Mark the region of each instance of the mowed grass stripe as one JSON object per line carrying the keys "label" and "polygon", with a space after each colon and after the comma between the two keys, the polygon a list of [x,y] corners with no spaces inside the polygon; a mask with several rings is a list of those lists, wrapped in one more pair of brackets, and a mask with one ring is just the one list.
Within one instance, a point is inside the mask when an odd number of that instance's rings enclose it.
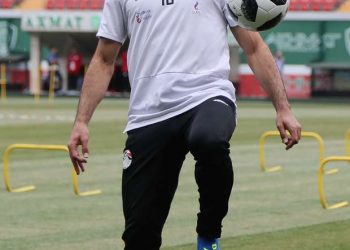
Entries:
{"label": "mowed grass stripe", "polygon": [[[67,155],[62,152],[18,151],[11,157],[11,176],[14,186],[32,184],[38,186],[36,191],[24,194],[10,194],[0,189],[0,250],[19,249],[48,249],[52,250],[67,249],[73,250],[90,249],[97,250],[122,249],[123,244],[120,238],[124,227],[121,197],[122,154],[126,135],[122,133],[126,122],[128,101],[107,99],[100,106],[90,125],[90,156],[87,172],[79,178],[82,191],[99,188],[103,189],[103,194],[99,196],[80,198],[74,196],[71,185],[69,160]],[[265,130],[275,130],[274,117],[274,110],[268,102],[245,102],[239,102],[239,121],[237,129],[231,141],[231,154],[234,161],[235,175],[235,182],[228,215],[224,222],[223,238],[227,238],[281,230],[328,222],[350,219],[349,207],[328,212],[320,207],[317,188],[318,144],[310,139],[305,139],[294,150],[286,152],[278,137],[269,139],[266,146],[266,160],[268,165],[282,164],[284,171],[269,174],[260,172],[258,162],[258,138]],[[189,154],[182,169],[179,186],[163,234],[164,247],[196,242],[195,228],[198,196],[193,174],[194,170],[194,159]],[[300,120],[306,130],[318,132],[324,137],[326,145],[326,155],[343,154],[343,138],[350,125],[350,116],[345,116],[348,106],[343,104],[295,103],[294,109],[297,114],[301,114]],[[69,121],[46,124],[42,123],[2,124],[0,132],[0,154],[10,144],[19,142],[26,143],[66,144],[73,124]],[[77,99],[57,99],[51,106],[43,101],[36,105],[32,99],[11,99],[2,107],[0,112],[26,114],[74,115]],[[326,195],[330,202],[336,202],[348,199],[350,191],[347,184],[350,177],[350,170],[347,164],[339,164],[340,172],[326,179]],[[285,249],[283,244],[276,240],[276,249]]]}
{"label": "mowed grass stripe", "polygon": [[[341,221],[291,229],[252,235],[228,238],[221,239],[221,248],[227,250],[279,250],[327,250],[346,250],[350,249],[350,220]],[[197,247],[193,244],[181,246],[164,248],[164,250],[192,250]]]}

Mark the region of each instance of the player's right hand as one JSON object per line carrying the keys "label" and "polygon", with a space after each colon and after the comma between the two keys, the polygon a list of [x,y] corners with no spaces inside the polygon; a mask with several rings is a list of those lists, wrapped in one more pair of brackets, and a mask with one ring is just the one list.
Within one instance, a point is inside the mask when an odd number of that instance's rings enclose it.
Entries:
{"label": "player's right hand", "polygon": [[[79,122],[76,122],[73,127],[69,141],[68,146],[70,157],[77,175],[81,174],[80,173],[85,171],[85,164],[87,163],[87,159],[89,155],[88,143],[89,137],[89,132],[87,124]],[[79,152],[79,148],[81,145],[81,153]]]}

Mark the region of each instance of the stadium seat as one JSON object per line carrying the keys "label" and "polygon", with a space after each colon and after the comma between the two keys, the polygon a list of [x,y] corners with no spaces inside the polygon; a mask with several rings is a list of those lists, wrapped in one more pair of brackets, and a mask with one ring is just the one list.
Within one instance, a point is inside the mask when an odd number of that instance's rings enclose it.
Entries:
{"label": "stadium seat", "polygon": [[323,5],[323,4],[319,2],[312,2],[310,5],[310,9],[313,11],[321,11],[323,8],[322,9]]}
{"label": "stadium seat", "polygon": [[347,0],[291,0],[289,10],[292,11],[333,11],[335,10],[343,4]]}
{"label": "stadium seat", "polygon": [[79,9],[79,0],[66,0],[66,1],[65,5],[67,9]]}
{"label": "stadium seat", "polygon": [[47,9],[55,9],[55,5],[54,0],[48,0],[47,5]]}
{"label": "stadium seat", "polygon": [[346,13],[350,12],[350,0],[348,0],[343,3],[341,5],[338,10],[338,11]]}
{"label": "stadium seat", "polygon": [[289,11],[297,11],[298,9],[298,5],[297,1],[291,1],[289,7]]}
{"label": "stadium seat", "polygon": [[333,11],[335,9],[335,5],[331,3],[323,3],[322,8],[324,11]]}
{"label": "stadium seat", "polygon": [[[333,11],[337,9],[337,8],[342,9],[345,2],[348,2],[345,0],[291,0],[289,10],[292,11]],[[65,9],[80,10],[98,10],[102,9],[104,4],[105,0],[47,0],[46,4],[46,8],[49,9],[61,10]],[[0,8],[5,8],[7,9],[12,8],[23,0],[0,0]],[[348,6],[343,9],[348,10]]]}
{"label": "stadium seat", "polygon": [[79,7],[79,9],[83,10],[88,9],[89,9],[90,5],[90,0],[80,0]]}
{"label": "stadium seat", "polygon": [[310,9],[314,11],[320,11],[322,8],[322,0],[310,0]]}
{"label": "stadium seat", "polygon": [[1,0],[0,3],[0,8],[3,8],[8,9],[13,7],[18,1],[14,0]]}
{"label": "stadium seat", "polygon": [[309,11],[310,10],[309,5],[308,3],[300,2],[299,9],[301,11]]}
{"label": "stadium seat", "polygon": [[65,9],[65,1],[63,0],[48,0],[47,5],[47,9]]}
{"label": "stadium seat", "polygon": [[[47,3],[47,9],[66,9],[77,10],[75,9],[84,10],[98,10],[102,9],[104,4],[105,0],[48,0]],[[0,0],[0,1],[4,1],[2,0]]]}
{"label": "stadium seat", "polygon": [[91,9],[102,9],[104,4],[104,0],[91,0]]}
{"label": "stadium seat", "polygon": [[65,2],[62,0],[57,1],[57,0],[56,1],[56,9],[65,9]]}

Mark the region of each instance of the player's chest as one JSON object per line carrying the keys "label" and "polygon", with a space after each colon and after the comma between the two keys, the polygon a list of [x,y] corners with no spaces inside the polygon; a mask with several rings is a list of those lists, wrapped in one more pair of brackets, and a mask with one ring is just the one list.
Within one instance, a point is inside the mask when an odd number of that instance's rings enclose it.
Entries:
{"label": "player's chest", "polygon": [[129,20],[133,19],[137,22],[144,22],[148,20],[155,19],[162,17],[166,19],[166,17],[171,18],[177,17],[179,18],[188,15],[198,15],[203,12],[207,12],[217,5],[217,1],[221,0],[126,0],[125,6],[127,15]]}

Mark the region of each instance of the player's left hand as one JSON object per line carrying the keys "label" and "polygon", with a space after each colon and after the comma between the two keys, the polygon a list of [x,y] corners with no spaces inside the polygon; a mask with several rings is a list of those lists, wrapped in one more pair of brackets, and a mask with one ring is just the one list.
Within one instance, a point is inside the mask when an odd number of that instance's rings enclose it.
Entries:
{"label": "player's left hand", "polygon": [[[289,110],[277,111],[276,124],[277,127],[280,133],[280,134],[282,141],[286,146],[286,150],[292,148],[296,143],[297,145],[301,137],[301,126],[293,114],[291,110],[287,109]],[[289,134],[287,132],[288,130]]]}

